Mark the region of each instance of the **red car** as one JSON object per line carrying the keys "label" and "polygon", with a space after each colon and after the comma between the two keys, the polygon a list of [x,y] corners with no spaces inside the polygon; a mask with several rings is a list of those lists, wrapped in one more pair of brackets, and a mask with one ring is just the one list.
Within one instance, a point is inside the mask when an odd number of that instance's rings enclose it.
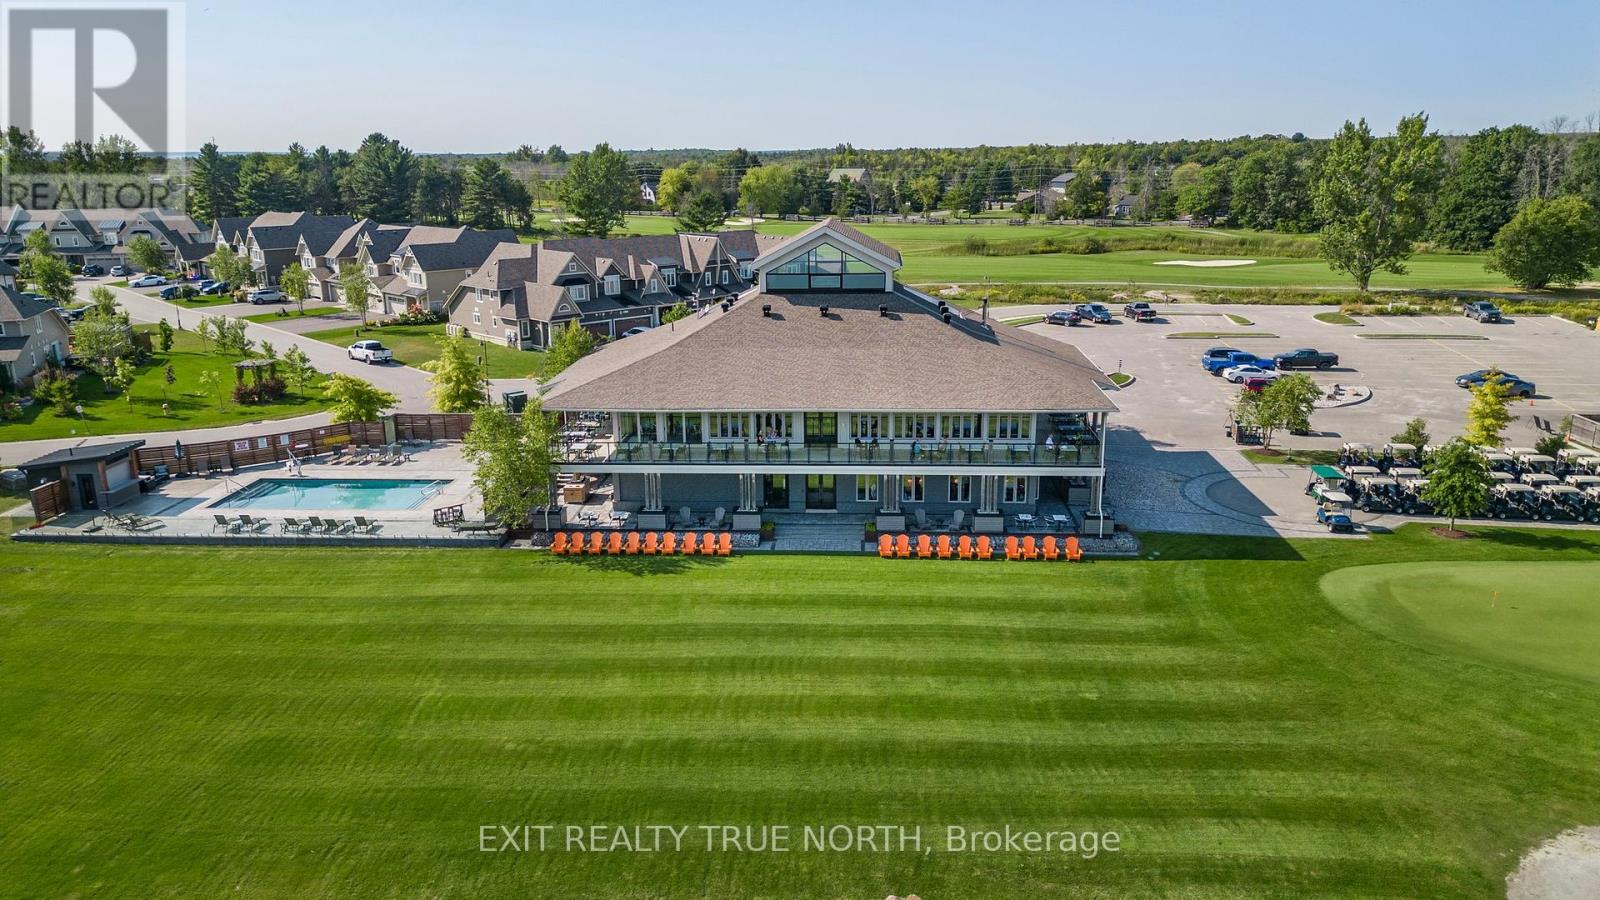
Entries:
{"label": "red car", "polygon": [[1245,390],[1253,392],[1261,392],[1265,387],[1271,383],[1271,379],[1256,377],[1247,379],[1242,383]]}

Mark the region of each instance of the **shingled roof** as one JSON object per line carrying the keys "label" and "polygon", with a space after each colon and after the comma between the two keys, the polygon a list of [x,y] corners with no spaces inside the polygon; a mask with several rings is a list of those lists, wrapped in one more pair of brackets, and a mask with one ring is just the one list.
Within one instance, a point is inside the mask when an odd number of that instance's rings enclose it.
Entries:
{"label": "shingled roof", "polygon": [[1111,384],[1075,347],[996,323],[984,323],[961,317],[947,325],[931,303],[903,290],[892,293],[753,295],[738,301],[726,313],[713,304],[695,316],[602,347],[545,384],[544,406],[552,410],[626,410],[713,411],[717,410],[1106,411],[1116,409],[1101,389]]}

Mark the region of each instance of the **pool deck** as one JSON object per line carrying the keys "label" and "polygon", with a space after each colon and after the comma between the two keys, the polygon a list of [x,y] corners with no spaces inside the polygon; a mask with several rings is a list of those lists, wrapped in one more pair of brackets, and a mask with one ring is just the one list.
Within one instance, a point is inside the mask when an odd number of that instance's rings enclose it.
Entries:
{"label": "pool deck", "polygon": [[[451,482],[415,509],[394,510],[328,509],[213,508],[213,504],[263,478],[279,479],[292,476],[281,464],[258,466],[225,476],[174,478],[110,511],[72,513],[13,535],[17,540],[125,544],[175,543],[228,545],[341,546],[403,545],[408,546],[496,546],[502,540],[499,533],[457,531],[433,524],[433,509],[461,504],[467,521],[483,517],[472,482],[472,468],[461,456],[459,444],[441,444],[414,451],[411,460],[393,464],[305,464],[300,474],[312,479],[447,480]],[[336,519],[340,528],[303,535],[285,527],[285,519],[304,521],[311,516]],[[215,521],[219,514],[236,521],[242,513],[261,523],[248,528],[226,529]],[[135,529],[120,526],[107,512],[120,517],[136,515],[147,523]],[[357,514],[376,524],[370,532],[354,528],[353,519]]]}

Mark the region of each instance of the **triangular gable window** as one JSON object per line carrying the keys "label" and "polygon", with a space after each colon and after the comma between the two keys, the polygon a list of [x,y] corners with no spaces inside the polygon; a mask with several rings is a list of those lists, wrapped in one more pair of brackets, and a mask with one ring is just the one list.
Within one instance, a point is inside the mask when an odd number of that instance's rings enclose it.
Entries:
{"label": "triangular gable window", "polygon": [[773,290],[855,290],[888,291],[888,280],[883,270],[829,243],[823,243],[795,257],[767,274],[767,288]]}

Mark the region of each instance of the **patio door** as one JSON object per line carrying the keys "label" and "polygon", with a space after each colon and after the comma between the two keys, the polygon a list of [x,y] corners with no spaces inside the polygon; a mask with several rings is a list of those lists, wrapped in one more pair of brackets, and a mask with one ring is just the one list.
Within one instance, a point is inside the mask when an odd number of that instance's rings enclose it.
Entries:
{"label": "patio door", "polygon": [[838,439],[837,413],[806,413],[804,418],[805,428],[805,442],[806,446],[837,445]]}
{"label": "patio door", "polygon": [[836,510],[836,493],[835,476],[830,474],[822,475],[806,475],[806,507],[807,511]]}
{"label": "patio door", "polygon": [[790,503],[789,483],[787,475],[778,474],[763,476],[763,507],[770,509],[788,510]]}
{"label": "patio door", "polygon": [[84,509],[99,509],[98,505],[95,476],[91,474],[80,474],[76,476],[80,500],[80,506]]}

